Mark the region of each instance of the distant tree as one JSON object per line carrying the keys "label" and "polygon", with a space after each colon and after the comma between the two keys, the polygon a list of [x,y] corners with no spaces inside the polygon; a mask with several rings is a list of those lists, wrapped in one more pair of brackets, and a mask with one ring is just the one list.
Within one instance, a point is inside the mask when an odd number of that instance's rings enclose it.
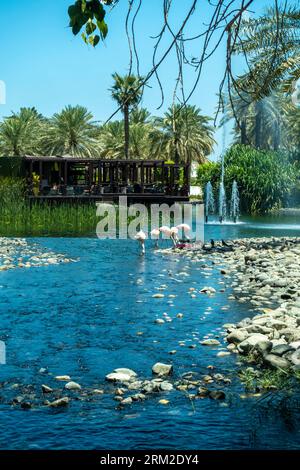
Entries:
{"label": "distant tree", "polygon": [[35,108],[21,108],[18,113],[14,113],[10,116],[5,118],[1,124],[0,122],[0,156],[13,156],[36,155],[40,155],[42,150],[41,145],[42,134],[44,122],[45,121],[42,115],[38,113]]}
{"label": "distant tree", "polygon": [[275,150],[282,149],[292,150],[299,149],[300,141],[299,125],[300,109],[294,106],[289,95],[279,90],[263,98],[251,101],[245,93],[234,94],[232,98],[232,102],[228,103],[225,115],[222,121],[223,125],[232,119],[234,122],[234,127],[235,143],[247,144],[259,149],[271,149]]}
{"label": "distant tree", "polygon": [[[129,154],[135,158],[140,159],[145,159],[149,158],[151,147],[151,140],[150,136],[153,131],[153,126],[150,114],[147,110],[142,108],[143,109],[135,109],[130,113],[129,140]],[[125,154],[124,131],[124,121],[112,121],[103,126],[100,131],[100,139],[103,150],[102,155],[106,158],[123,159]]]}
{"label": "distant tree", "polygon": [[59,113],[54,114],[45,127],[43,138],[43,148],[45,153],[51,155],[70,155],[76,157],[99,157],[101,148],[98,136],[99,130],[93,121],[93,116],[85,107],[79,106],[67,106]]}
{"label": "distant tree", "polygon": [[215,141],[213,137],[214,130],[210,124],[211,118],[201,114],[201,110],[194,106],[188,105],[184,107],[178,104],[169,108],[163,117],[156,118],[155,123],[156,129],[152,136],[152,152],[155,157],[157,156],[172,160],[188,162],[194,161],[200,163],[207,161],[207,156],[212,152]]}
{"label": "distant tree", "polygon": [[117,103],[121,108],[124,118],[124,130],[125,158],[128,159],[129,157],[129,141],[130,137],[129,130],[129,114],[131,109],[137,106],[140,101],[142,94],[142,78],[134,75],[128,75],[122,76],[114,72],[113,77],[114,83],[111,89],[112,97]]}

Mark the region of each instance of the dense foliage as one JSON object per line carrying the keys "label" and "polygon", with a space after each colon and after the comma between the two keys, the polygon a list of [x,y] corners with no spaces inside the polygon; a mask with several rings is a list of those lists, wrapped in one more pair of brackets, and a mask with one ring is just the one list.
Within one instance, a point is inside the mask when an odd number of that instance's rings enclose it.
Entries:
{"label": "dense foliage", "polygon": [[[258,150],[251,147],[239,144],[233,146],[226,154],[224,159],[225,165],[225,184],[228,195],[234,179],[237,181],[241,196],[242,208],[247,214],[264,213],[280,206],[285,203],[296,182],[296,169],[295,164],[291,163],[285,154],[281,152]],[[210,163],[199,167],[198,174],[198,182],[203,187],[210,180],[216,192],[220,181],[220,164],[216,163]]]}
{"label": "dense foliage", "polygon": [[34,109],[22,108],[20,112],[6,118],[0,124],[0,156],[49,155],[68,155],[76,157],[119,159],[125,158],[174,160],[178,158],[185,161],[189,158],[198,161],[204,161],[206,157],[212,150],[214,142],[212,129],[209,124],[210,118],[203,116],[198,108],[187,106],[186,112],[188,119],[186,120],[185,107],[178,113],[173,114],[169,111],[161,118],[152,117],[146,109],[136,107],[140,97],[140,92],[133,96],[129,92],[129,99],[124,88],[124,79],[114,85],[113,91],[122,106],[123,100],[131,99],[125,103],[124,119],[110,122],[104,125],[100,125],[94,121],[93,115],[85,108],[81,106],[68,106],[50,118],[45,118]]}

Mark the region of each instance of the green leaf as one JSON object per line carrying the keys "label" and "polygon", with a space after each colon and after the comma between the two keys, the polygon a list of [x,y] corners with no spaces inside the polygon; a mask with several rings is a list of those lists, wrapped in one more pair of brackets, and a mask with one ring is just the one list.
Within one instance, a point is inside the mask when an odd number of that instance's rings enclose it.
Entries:
{"label": "green leaf", "polygon": [[91,10],[93,13],[96,19],[96,20],[101,22],[104,18],[106,13],[104,8],[102,4],[97,0],[93,0],[91,3]]}
{"label": "green leaf", "polygon": [[82,25],[80,23],[76,22],[76,23],[72,25],[72,31],[74,35],[77,35],[80,31],[82,27]]}
{"label": "green leaf", "polygon": [[89,20],[86,26],[86,31],[87,35],[91,35],[95,31],[97,27],[96,26],[92,21],[93,20]]}
{"label": "green leaf", "polygon": [[97,25],[101,34],[103,40],[104,39],[105,39],[107,35],[108,31],[108,27],[105,21],[103,20],[101,21],[97,21]]}
{"label": "green leaf", "polygon": [[86,44],[88,43],[86,34],[83,32],[81,35],[82,38]]}
{"label": "green leaf", "polygon": [[89,43],[94,47],[98,44],[100,40],[100,36],[98,35],[93,35],[95,36],[90,36],[88,39]]}

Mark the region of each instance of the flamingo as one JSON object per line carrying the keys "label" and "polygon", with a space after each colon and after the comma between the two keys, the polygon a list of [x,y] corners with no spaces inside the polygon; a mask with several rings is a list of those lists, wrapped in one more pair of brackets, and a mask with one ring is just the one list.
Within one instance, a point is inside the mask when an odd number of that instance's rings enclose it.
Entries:
{"label": "flamingo", "polygon": [[161,232],[168,237],[170,237],[171,233],[171,231],[170,227],[167,226],[163,226],[159,228],[160,233]]}
{"label": "flamingo", "polygon": [[173,242],[175,248],[177,246],[175,245],[179,242],[178,233],[179,231],[177,227],[173,227],[170,229],[171,233],[171,238]]}
{"label": "flamingo", "polygon": [[183,223],[178,225],[177,224],[177,229],[181,230],[179,229],[181,229],[186,233],[190,231],[191,229],[191,227],[187,224]]}
{"label": "flamingo", "polygon": [[160,233],[160,230],[156,228],[154,229],[150,232],[151,237],[155,239],[156,240],[155,243],[155,247],[158,248],[158,241]]}
{"label": "flamingo", "polygon": [[183,223],[178,225],[177,224],[177,229],[182,230],[183,230],[184,234],[186,237],[189,242],[189,238],[190,237],[186,236],[191,229],[191,227],[187,224]]}
{"label": "flamingo", "polygon": [[174,239],[172,237],[172,229],[170,227],[166,226],[163,226],[159,228],[159,231],[163,233],[166,237],[171,238],[174,244]]}
{"label": "flamingo", "polygon": [[134,238],[138,241],[140,242],[141,246],[141,254],[144,255],[145,253],[145,241],[147,237],[146,233],[142,230],[140,230],[135,236]]}

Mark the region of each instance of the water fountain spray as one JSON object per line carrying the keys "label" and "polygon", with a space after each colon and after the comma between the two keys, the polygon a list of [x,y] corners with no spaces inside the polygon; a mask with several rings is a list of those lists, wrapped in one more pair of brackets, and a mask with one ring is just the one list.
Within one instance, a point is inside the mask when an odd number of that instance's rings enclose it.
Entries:
{"label": "water fountain spray", "polygon": [[235,224],[237,221],[239,216],[240,210],[240,202],[238,186],[236,181],[234,181],[232,187],[231,201],[230,208],[230,214]]}
{"label": "water fountain spray", "polygon": [[213,214],[215,211],[215,203],[212,185],[210,181],[206,184],[205,195],[205,219],[207,223],[208,221],[209,214]]}
{"label": "water fountain spray", "polygon": [[224,220],[225,220],[227,211],[226,198],[226,194],[224,182],[225,172],[224,158],[225,154],[226,142],[226,126],[224,122],[223,127],[223,132],[221,162],[221,178],[219,192],[219,220],[221,224]]}

